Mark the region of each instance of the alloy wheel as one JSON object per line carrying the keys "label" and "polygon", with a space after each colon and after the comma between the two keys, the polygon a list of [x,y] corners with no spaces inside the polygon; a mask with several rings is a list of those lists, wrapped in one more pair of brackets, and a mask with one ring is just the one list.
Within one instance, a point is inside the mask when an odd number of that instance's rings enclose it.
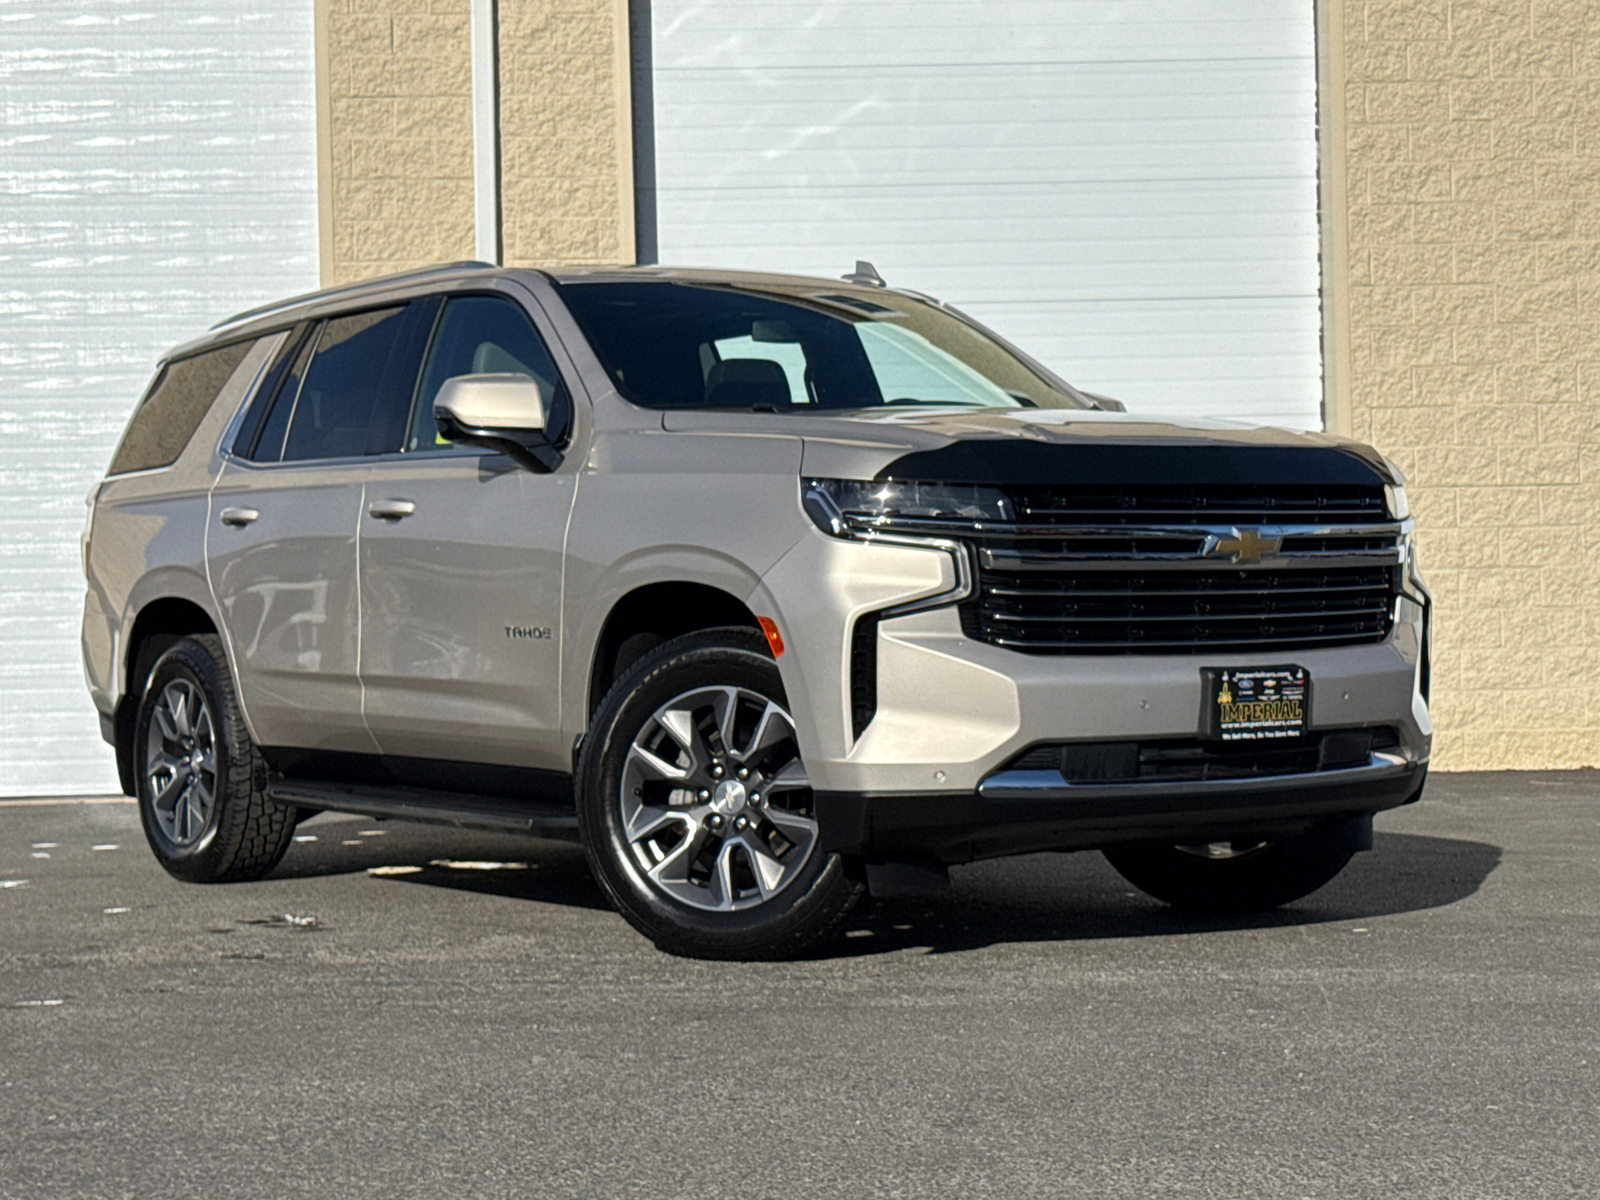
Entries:
{"label": "alloy wheel", "polygon": [[818,834],[810,785],[800,756],[792,717],[777,702],[749,688],[718,686],[688,690],[658,707],[633,740],[623,764],[619,799],[622,837],[640,874],[656,890],[691,907],[716,913],[746,910],[770,901],[796,880],[815,850]]}
{"label": "alloy wheel", "polygon": [[155,820],[162,835],[178,848],[193,847],[203,838],[211,822],[217,790],[217,751],[212,717],[201,690],[188,680],[180,678],[167,681],[152,710],[146,741],[146,784]]}

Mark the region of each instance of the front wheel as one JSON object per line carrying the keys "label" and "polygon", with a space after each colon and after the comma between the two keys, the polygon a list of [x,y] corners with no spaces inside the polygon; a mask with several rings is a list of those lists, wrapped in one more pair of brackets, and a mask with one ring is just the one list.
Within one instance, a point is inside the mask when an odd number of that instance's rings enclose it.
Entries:
{"label": "front wheel", "polygon": [[731,628],[699,632],[668,641],[642,658],[612,687],[592,721],[579,769],[578,816],[591,868],[610,899],[632,925],[668,952],[701,958],[757,959],[793,956],[829,937],[860,897],[863,888],[847,877],[838,856],[821,852],[811,790],[779,673],[759,633]]}
{"label": "front wheel", "polygon": [[1306,896],[1332,880],[1354,856],[1351,848],[1319,849],[1296,846],[1292,852],[1282,844],[1246,841],[1183,845],[1135,845],[1106,848],[1102,853],[1127,881],[1154,898],[1183,909],[1210,912],[1252,912],[1269,910]]}

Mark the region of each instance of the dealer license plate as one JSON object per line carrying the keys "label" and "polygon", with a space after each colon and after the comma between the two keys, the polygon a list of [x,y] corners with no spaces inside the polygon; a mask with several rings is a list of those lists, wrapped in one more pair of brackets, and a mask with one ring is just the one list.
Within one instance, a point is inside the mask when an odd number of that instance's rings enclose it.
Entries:
{"label": "dealer license plate", "polygon": [[1291,665],[1245,669],[1229,668],[1207,668],[1202,671],[1205,698],[1201,720],[1201,737],[1230,742],[1266,741],[1297,738],[1304,733],[1310,700],[1310,677],[1305,668]]}

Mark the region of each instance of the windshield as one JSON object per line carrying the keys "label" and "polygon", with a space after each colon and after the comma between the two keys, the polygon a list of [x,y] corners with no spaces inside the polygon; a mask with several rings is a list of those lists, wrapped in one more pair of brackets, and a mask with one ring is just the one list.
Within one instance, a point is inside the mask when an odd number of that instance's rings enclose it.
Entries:
{"label": "windshield", "polygon": [[657,410],[714,408],[797,412],[904,405],[1087,408],[1069,387],[986,331],[949,310],[908,295],[888,291],[866,295],[825,285],[757,288],[731,284],[648,280],[627,282],[579,281],[560,284],[560,292],[624,398]]}

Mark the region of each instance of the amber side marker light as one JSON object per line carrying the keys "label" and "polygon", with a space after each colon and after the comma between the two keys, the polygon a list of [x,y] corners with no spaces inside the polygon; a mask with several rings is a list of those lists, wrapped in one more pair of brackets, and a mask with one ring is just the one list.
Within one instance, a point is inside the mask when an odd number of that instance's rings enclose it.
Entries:
{"label": "amber side marker light", "polygon": [[775,622],[769,617],[756,617],[761,629],[765,636],[772,651],[774,658],[780,657],[784,652],[784,642]]}

